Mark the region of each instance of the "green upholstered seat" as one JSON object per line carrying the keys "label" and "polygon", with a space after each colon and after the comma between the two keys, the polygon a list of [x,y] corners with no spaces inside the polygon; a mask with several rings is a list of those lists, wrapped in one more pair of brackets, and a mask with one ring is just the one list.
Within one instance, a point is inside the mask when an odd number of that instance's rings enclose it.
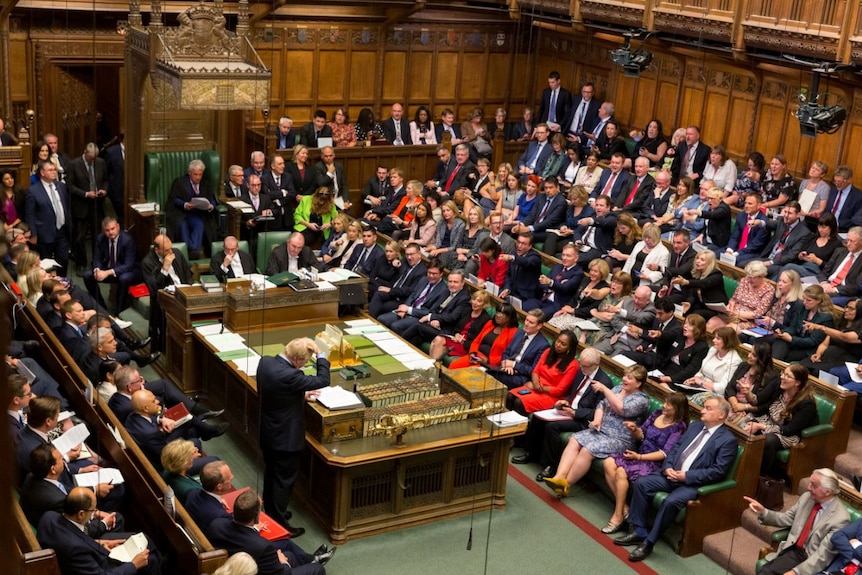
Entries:
{"label": "green upholstered seat", "polygon": [[263,273],[265,273],[267,262],[270,254],[275,247],[282,243],[286,243],[292,232],[286,231],[270,231],[259,233],[257,238],[256,263],[258,269]]}

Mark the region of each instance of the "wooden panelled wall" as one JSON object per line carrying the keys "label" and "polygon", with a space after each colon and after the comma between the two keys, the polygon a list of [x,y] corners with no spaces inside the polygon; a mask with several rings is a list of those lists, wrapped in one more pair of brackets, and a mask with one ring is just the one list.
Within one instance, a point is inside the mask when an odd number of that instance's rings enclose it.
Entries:
{"label": "wooden panelled wall", "polygon": [[537,90],[544,88],[543,81],[551,70],[558,70],[564,78],[564,85],[576,91],[585,80],[595,82],[600,97],[615,103],[617,119],[626,127],[643,127],[653,118],[661,119],[667,136],[677,127],[693,124],[701,126],[703,141],[710,145],[723,144],[733,159],[740,160],[751,150],[761,151],[769,159],[772,154],[782,153],[787,157],[789,169],[797,176],[804,176],[813,160],[824,160],[832,169],[839,164],[849,164],[858,175],[855,183],[862,184],[862,157],[857,152],[862,144],[862,81],[821,80],[820,93],[830,93],[829,104],[838,103],[848,108],[849,119],[837,133],[830,135],[821,134],[815,139],[801,137],[795,113],[800,89],[809,87],[810,74],[788,67],[740,62],[714,54],[684,50],[673,50],[653,40],[647,48],[654,54],[653,64],[638,78],[624,77],[621,69],[612,62],[608,52],[620,45],[595,39],[577,42],[571,50],[563,49],[570,36],[544,29],[536,42]]}

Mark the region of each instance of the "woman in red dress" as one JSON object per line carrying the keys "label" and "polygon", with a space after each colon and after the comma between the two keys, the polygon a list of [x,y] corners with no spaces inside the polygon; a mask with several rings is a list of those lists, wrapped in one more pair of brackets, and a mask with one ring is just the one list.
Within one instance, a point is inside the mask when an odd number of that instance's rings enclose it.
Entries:
{"label": "woman in red dress", "polygon": [[572,331],[564,330],[557,337],[551,347],[544,352],[532,373],[530,382],[523,386],[511,390],[506,399],[506,407],[525,415],[537,411],[552,408],[558,400],[566,398],[570,390],[575,375],[579,368],[579,364],[575,356],[577,349],[577,341]]}

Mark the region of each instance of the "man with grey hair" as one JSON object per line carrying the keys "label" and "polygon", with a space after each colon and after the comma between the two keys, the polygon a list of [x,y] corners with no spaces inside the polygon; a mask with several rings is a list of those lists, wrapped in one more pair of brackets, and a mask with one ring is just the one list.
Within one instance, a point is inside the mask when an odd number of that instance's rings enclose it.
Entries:
{"label": "man with grey hair", "polygon": [[854,226],[847,231],[845,247],[837,248],[830,259],[822,266],[822,270],[816,277],[826,293],[830,295],[834,304],[842,306],[858,295],[859,285],[862,278],[862,240],[862,226]]}
{"label": "man with grey hair", "polygon": [[632,295],[625,297],[619,305],[606,307],[605,311],[614,314],[610,321],[613,331],[609,336],[595,344],[595,348],[605,354],[614,354],[626,351],[634,351],[641,342],[644,332],[649,328],[656,316],[656,311],[651,299],[652,293],[649,286],[638,286]]}
{"label": "man with grey hair", "polygon": [[218,227],[217,213],[215,209],[217,204],[210,182],[203,179],[205,165],[199,158],[189,162],[187,174],[174,180],[172,185],[167,208],[167,225],[170,235],[186,243],[190,259],[194,260],[202,258],[202,251],[213,241],[217,239]]}
{"label": "man with grey hair", "polygon": [[71,199],[72,230],[71,259],[76,262],[80,277],[86,267],[87,253],[85,243],[88,237],[95,239],[99,232],[97,227],[104,216],[104,200],[107,195],[107,169],[105,161],[98,157],[98,149],[93,142],[86,144],[83,154],[70,162],[66,180]]}
{"label": "man with grey hair", "polygon": [[[304,533],[304,528],[290,526],[289,521],[292,515],[288,508],[293,488],[299,471],[302,453],[305,446],[304,411],[305,401],[312,400],[319,394],[319,389],[330,386],[330,366],[326,352],[319,349],[315,342],[308,338],[300,338],[289,341],[281,355],[262,357],[257,372],[260,411],[260,442],[265,466],[263,492],[266,513],[288,530],[293,538]],[[316,375],[305,375],[302,369],[311,357],[316,355]]]}
{"label": "man with grey hair", "polygon": [[236,199],[240,199],[243,194],[247,193],[247,188],[245,182],[245,178],[243,170],[241,166],[235,164],[230,166],[227,173],[228,177],[224,184],[224,194],[227,198],[232,200]]}
{"label": "man with grey hair", "polygon": [[263,151],[255,151],[251,152],[250,157],[250,166],[244,170],[244,176],[246,179],[253,174],[262,177],[265,171],[266,156]]}
{"label": "man with grey hair", "polygon": [[761,503],[750,497],[743,497],[749,504],[749,509],[755,513],[760,523],[790,529],[787,539],[779,544],[777,552],[767,555],[767,562],[759,573],[763,575],[783,575],[790,572],[799,575],[813,575],[825,570],[837,555],[832,543],[832,535],[850,522],[849,515],[844,505],[837,496],[841,492],[837,476],[831,469],[822,468],[812,471],[806,491],[791,508],[783,512],[767,510]]}
{"label": "man with grey hair", "polygon": [[293,128],[293,120],[289,117],[285,116],[280,118],[277,126],[276,135],[276,149],[280,150],[293,148],[296,142],[297,134]]}

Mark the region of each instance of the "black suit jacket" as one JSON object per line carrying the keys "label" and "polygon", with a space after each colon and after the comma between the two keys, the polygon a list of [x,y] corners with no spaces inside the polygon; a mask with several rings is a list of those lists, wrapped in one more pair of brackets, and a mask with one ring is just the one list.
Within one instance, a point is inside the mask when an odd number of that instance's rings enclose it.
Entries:
{"label": "black suit jacket", "polygon": [[[528,166],[535,155],[539,146],[538,139],[530,142],[525,150],[518,160],[516,167],[516,171],[523,166]],[[553,152],[553,148],[550,141],[546,141],[542,147],[534,167],[534,172],[540,174],[550,156]]]}
{"label": "black suit jacket", "polygon": [[[184,204],[190,202],[194,192],[189,176],[185,175],[175,179],[171,187],[170,196],[167,207],[166,216],[169,237],[179,237],[178,229],[181,223],[185,218],[188,212],[184,209]],[[216,239],[218,226],[216,206],[217,202],[208,180],[204,177],[199,184],[199,196],[207,199],[213,207],[212,211],[192,210],[201,217],[204,224],[204,246]]]}
{"label": "black suit jacket", "polygon": [[71,208],[73,218],[83,218],[87,216],[91,208],[98,202],[103,203],[103,199],[88,200],[85,195],[89,191],[97,191],[103,188],[107,193],[109,189],[107,174],[106,162],[101,158],[95,157],[93,166],[96,189],[90,190],[88,170],[83,157],[79,156],[72,160],[69,165],[69,169],[66,175],[66,184],[72,197]]}
{"label": "black suit jacket", "polygon": [[[593,216],[595,231],[595,242],[597,247],[602,254],[606,254],[613,246],[613,240],[618,218],[614,212],[609,212],[604,216]],[[584,238],[588,231],[590,226],[579,226],[575,231],[573,237],[579,239]]]}
{"label": "black suit jacket", "polygon": [[[38,525],[41,518],[47,511],[62,513],[64,503],[66,495],[58,486],[44,479],[34,477],[31,473],[26,479],[20,491],[20,502],[21,508],[31,525]],[[99,520],[94,519],[86,525],[88,536],[95,538],[101,537],[106,531],[105,525]],[[67,491],[74,486],[65,486]]]}
{"label": "black suit jacket", "polygon": [[305,446],[304,427],[305,392],[330,386],[330,365],[327,359],[317,358],[317,375],[307,376],[301,370],[296,368],[283,356],[264,356],[260,361],[257,373],[257,379],[261,410],[260,419],[260,442],[265,455],[268,451],[285,452],[301,452]]}
{"label": "black suit jacket", "polygon": [[[268,258],[265,273],[268,276],[274,275],[287,270],[289,265],[289,258],[287,248],[287,243],[285,242],[273,249]],[[319,264],[311,248],[306,245],[303,248],[298,257],[298,267],[307,269],[318,268]]]}
{"label": "black suit jacket", "polygon": [[208,536],[216,546],[225,548],[231,555],[240,552],[246,552],[253,558],[257,564],[259,575],[289,575],[292,571],[291,566],[279,562],[276,546],[252,528],[239,524],[228,518],[220,518],[213,521],[210,525]]}
{"label": "black suit jacket", "polygon": [[365,246],[357,246],[353,251],[350,257],[343,266],[345,269],[362,273],[368,277],[373,277],[374,270],[378,269],[379,260],[385,260],[385,253],[379,244],[375,244],[363,262],[358,269],[354,269],[365,250]]}
{"label": "black suit jacket", "polygon": [[[581,127],[582,132],[592,132],[599,120],[598,114],[601,103],[598,99],[593,98],[588,102],[587,107]],[[580,136],[580,134],[573,134],[571,127],[582,101],[582,97],[579,93],[578,95],[573,95],[568,115],[562,127],[562,132]],[[585,140],[582,144],[586,144]]]}
{"label": "black suit jacket", "polygon": [[[290,174],[296,195],[308,195],[313,193],[317,187],[317,171],[314,166],[307,164],[302,174],[296,164],[291,162],[287,164],[285,172]],[[295,196],[288,199],[295,202]]]}
{"label": "black suit jacket", "polygon": [[293,148],[296,143],[297,132],[291,127],[287,134],[282,135],[280,129],[276,128],[276,149],[280,150]]}
{"label": "black suit jacket", "polygon": [[674,277],[681,276],[689,277],[693,267],[694,260],[697,254],[696,250],[689,246],[686,251],[679,255],[672,251],[670,252],[669,264],[664,273],[665,278],[669,280]]}
{"label": "black suit jacket", "polygon": [[[385,138],[390,144],[394,144],[396,136],[395,120],[391,117],[383,122],[382,121],[382,126]],[[411,145],[413,144],[410,131],[409,122],[406,118],[402,117],[400,121],[400,126],[401,139],[404,145]]]}
{"label": "black suit jacket", "polygon": [[[862,279],[862,254],[858,254],[850,268],[842,284],[837,286],[837,291],[840,296],[856,296],[859,284]],[[839,270],[842,263],[849,251],[846,247],[841,247],[836,249],[829,261],[824,264],[821,271],[818,275],[818,282],[828,281],[829,276],[830,276]]]}
{"label": "black suit jacket", "polygon": [[68,235],[69,225],[71,214],[69,204],[69,196],[65,183],[54,181],[65,215],[65,225],[59,231],[56,227],[56,221],[51,200],[40,179],[34,184],[30,186],[25,198],[25,211],[24,220],[30,228],[32,234],[40,244],[53,244],[60,233]]}
{"label": "black suit jacket", "polygon": [[[664,359],[663,363],[657,363],[659,370],[669,377],[675,382],[679,383],[694,376],[699,370],[709,351],[709,346],[706,341],[702,340],[697,341],[691,346],[685,349],[684,336],[680,335],[677,340],[671,346],[670,355]],[[678,355],[679,364],[674,363],[669,359],[675,355]]]}
{"label": "black suit jacket", "polygon": [[[695,180],[695,187],[699,185],[700,178],[709,159],[711,147],[706,145],[703,141],[698,141],[693,164],[693,172],[700,176]],[[682,174],[683,170],[682,162],[688,149],[687,143],[683,139],[677,145],[674,159],[671,168],[672,178],[672,182],[675,186]]]}
{"label": "black suit jacket", "polygon": [[[848,231],[850,227],[855,226],[862,225],[862,192],[856,186],[851,186],[846,198],[841,200],[844,202],[838,217],[838,227],[839,231],[844,232]],[[826,205],[825,211],[832,212],[838,193],[836,188],[832,186]]]}
{"label": "black suit jacket", "polygon": [[[227,254],[222,250],[212,256],[210,267],[210,273],[218,278],[220,283],[225,283],[228,278],[235,278],[234,270],[230,267],[226,273],[222,268],[222,264]],[[256,269],[254,261],[250,254],[243,251],[238,251],[237,254],[239,256],[244,274],[256,273]]]}
{"label": "black suit jacket", "polygon": [[[340,197],[349,202],[349,189],[344,168],[342,164],[338,162],[334,162],[335,170],[334,180],[329,174],[327,170],[327,166],[321,161],[314,166],[317,171],[317,187],[327,187],[335,197]],[[336,195],[334,182],[337,182],[338,190]]]}
{"label": "black suit jacket", "polygon": [[[262,191],[258,196],[258,207],[253,213],[247,214],[242,214],[243,222],[261,215],[264,210],[271,210],[275,220],[271,222],[259,222],[258,227],[262,229],[261,223],[272,224],[276,224],[281,220],[283,212],[282,205],[284,204],[284,200],[280,198],[280,191],[276,197]],[[250,193],[245,193],[240,199],[248,204],[253,208],[254,206]],[[270,229],[276,229],[274,226]]]}
{"label": "black suit jacket", "polygon": [[[151,298],[155,296],[158,290],[174,284],[170,275],[161,274],[162,264],[152,249],[144,258],[141,264],[141,267],[144,274],[144,280],[150,289]],[[172,266],[180,280],[185,284],[191,284],[193,277],[188,262],[180,251],[174,251],[175,258]]]}
{"label": "black suit jacket", "polygon": [[715,245],[723,248],[727,246],[730,240],[731,230],[731,221],[732,215],[729,206],[724,202],[720,202],[716,209],[702,212],[701,217],[707,220],[704,230],[704,241],[713,243]]}
{"label": "black suit jacket", "polygon": [[420,260],[412,269],[408,265],[405,259],[402,264],[398,275],[393,282],[393,285],[387,295],[389,300],[393,300],[401,302],[405,301],[414,290],[415,286],[426,276],[427,269],[425,263]]}
{"label": "black suit jacket", "polygon": [[137,252],[134,240],[131,235],[126,232],[121,230],[116,240],[116,260],[113,268],[110,265],[110,256],[109,241],[103,232],[98,235],[95,242],[93,258],[93,269],[98,268],[102,270],[114,269],[117,276],[131,272],[140,272],[140,267],[138,264]]}
{"label": "black suit jacket", "polygon": [[[443,144],[443,139],[444,127],[443,123],[438,121],[434,123],[435,132],[436,140],[439,144]],[[455,138],[460,139],[462,138],[462,133],[459,125],[454,123],[451,127],[455,135]]]}
{"label": "black suit jacket", "polygon": [[[712,433],[686,473],[685,485],[696,487],[712,484],[725,479],[737,455],[738,442],[731,430],[726,425],[722,425]],[[704,427],[703,422],[697,421],[691,424],[681,438],[672,448],[662,464],[661,471],[669,469],[678,469],[682,462],[681,457],[685,450],[694,440]]]}
{"label": "black suit jacket", "polygon": [[673,343],[682,335],[682,324],[676,317],[672,317],[668,323],[657,338],[651,338],[647,332],[650,330],[658,330],[660,323],[658,319],[654,319],[648,329],[645,330],[641,338],[644,351],[649,352],[654,352],[658,355],[656,365],[663,363],[665,359],[669,358],[674,349]]}
{"label": "black suit jacket", "polygon": [[647,207],[651,206],[651,202],[656,183],[652,175],[646,174],[638,187],[632,202],[627,207],[624,204],[638,180],[633,174],[625,184],[616,197],[612,197],[614,206],[618,208],[624,208],[634,214],[636,218],[647,213]]}
{"label": "black suit jacket", "polygon": [[55,331],[60,342],[67,350],[75,361],[80,364],[85,356],[90,352],[89,343],[87,337],[76,330],[64,320],[62,322]]}
{"label": "black suit jacket", "polygon": [[4,132],[0,133],[0,142],[4,146],[12,146],[17,145],[10,134],[4,131]]}
{"label": "black suit jacket", "polygon": [[523,301],[541,296],[541,289],[538,279],[541,272],[541,257],[537,251],[531,250],[522,256],[515,254],[514,260],[510,262],[506,275],[503,288],[509,290],[510,294],[515,296]]}
{"label": "black suit jacket", "polygon": [[552,200],[543,218],[540,219],[540,215],[548,199],[546,194],[540,194],[537,198],[533,205],[530,213],[522,220],[522,224],[528,226],[533,226],[533,232],[544,232],[548,229],[552,229],[557,228],[565,223],[567,206],[566,198],[563,193],[557,193]]}
{"label": "black suit jacket", "polygon": [[108,177],[108,189],[107,187],[108,196],[122,201],[125,183],[124,182],[124,146],[117,144],[108,148],[105,152],[105,159]]}
{"label": "black suit jacket", "polygon": [[313,123],[309,123],[301,127],[300,132],[300,142],[301,144],[311,148],[318,148],[318,137],[322,137],[333,138],[332,130],[330,126],[325,124],[320,131],[319,136],[315,135],[315,128]]}
{"label": "black suit jacket", "polygon": [[[475,182],[475,178],[479,175],[475,165],[471,161],[467,160],[464,164],[460,165],[453,161],[451,164],[451,171],[446,174],[443,180],[441,180],[440,185],[447,192],[452,193],[461,188],[468,188],[472,189],[471,182]],[[449,186],[446,185],[449,180],[449,178],[456,169],[458,170],[454,175]]]}
{"label": "black suit jacket", "polygon": [[[784,243],[784,248],[773,262],[773,264],[782,266],[796,261],[798,255],[802,250],[802,248],[811,234],[810,230],[801,218],[788,235]],[[780,241],[785,232],[787,227],[782,218],[767,220],[766,225],[767,230],[774,230],[771,239],[766,245],[761,253],[761,257],[765,258],[769,257],[773,249]]]}
{"label": "black suit jacket", "polygon": [[381,198],[388,197],[392,189],[388,177],[382,182],[375,175],[368,180],[363,190],[362,195],[363,200],[370,196]]}
{"label": "black suit jacket", "polygon": [[47,511],[39,522],[37,529],[37,539],[43,548],[53,548],[56,553],[59,565],[63,565],[63,573],[74,574],[135,575],[138,569],[130,562],[117,565],[108,560],[109,552],[91,537],[73,525],[63,516],[53,511]]}
{"label": "black suit jacket", "polygon": [[[571,92],[561,86],[557,94],[555,123],[561,124],[561,131],[565,132],[567,127],[564,123],[566,119],[570,114],[571,102],[572,97]],[[548,122],[550,115],[550,102],[552,91],[550,87],[543,89],[539,111],[537,117],[538,123],[544,123]]]}
{"label": "black suit jacket", "polygon": [[184,505],[186,509],[195,522],[209,539],[210,535],[209,528],[213,521],[217,519],[222,518],[230,520],[232,516],[222,505],[219,501],[202,489],[188,491]]}
{"label": "black suit jacket", "polygon": [[289,171],[286,168],[281,175],[278,185],[275,180],[275,176],[270,170],[266,170],[261,178],[261,191],[267,193],[274,199],[286,199],[296,195],[295,188],[292,177]]}
{"label": "black suit jacket", "polygon": [[467,288],[460,290],[443,308],[442,306],[445,301],[449,297],[449,293],[444,294],[443,300],[437,306],[432,309],[430,321],[436,320],[440,322],[440,329],[441,333],[454,333],[454,328],[464,316],[470,314],[470,302],[471,294]]}
{"label": "black suit jacket", "polygon": [[424,277],[417,282],[412,292],[404,303],[408,306],[415,306],[414,311],[414,315],[419,316],[426,315],[448,296],[448,287],[446,282],[441,280],[432,286],[424,301],[417,307],[415,303],[429,283],[427,277]]}
{"label": "black suit jacket", "polygon": [[[621,170],[609,191],[609,195],[612,201],[612,205],[616,204],[615,200],[621,195],[623,190],[628,188],[628,183],[632,175],[627,170]],[[602,194],[613,173],[608,169],[602,171],[599,179],[590,196],[596,198]]]}
{"label": "black suit jacket", "polygon": [[246,183],[244,182],[240,185],[238,191],[238,195],[235,195],[230,181],[226,180],[224,183],[224,192],[225,196],[229,199],[241,199],[243,195],[248,195],[248,189]]}

